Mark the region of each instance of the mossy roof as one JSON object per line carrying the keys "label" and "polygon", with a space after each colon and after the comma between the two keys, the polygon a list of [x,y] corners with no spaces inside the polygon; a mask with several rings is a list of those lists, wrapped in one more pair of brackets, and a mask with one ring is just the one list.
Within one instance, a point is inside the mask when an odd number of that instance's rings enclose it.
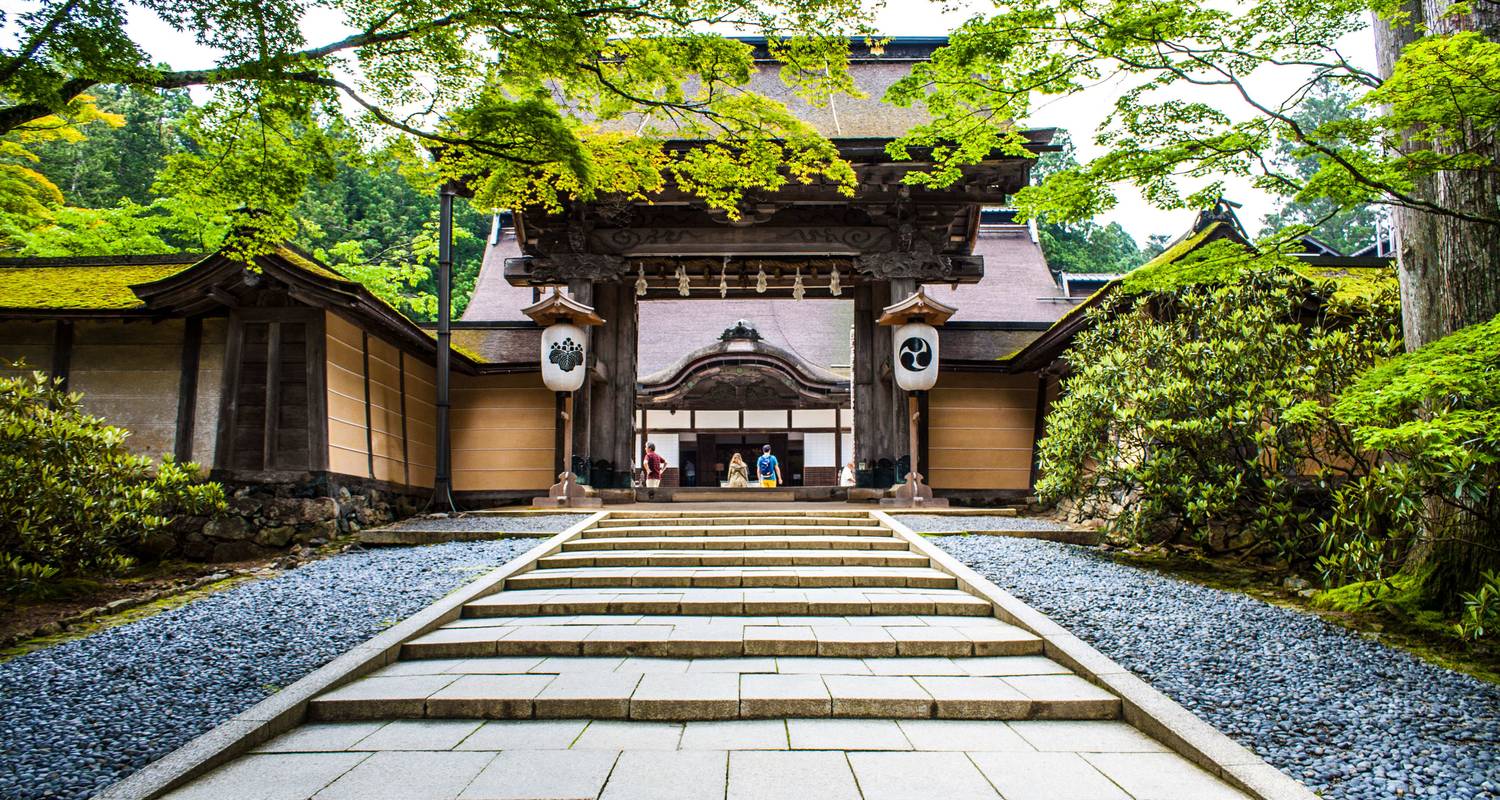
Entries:
{"label": "mossy roof", "polygon": [[[1181,238],[1151,260],[1120,277],[1110,281],[1060,317],[1032,344],[995,359],[1001,362],[1011,361],[1034,347],[1047,348],[1057,346],[1052,334],[1103,301],[1106,295],[1118,291],[1127,296],[1174,292],[1188,287],[1227,283],[1241,274],[1247,262],[1242,254],[1253,249],[1238,230],[1229,222],[1216,221]],[[1279,262],[1301,277],[1316,282],[1332,282],[1334,299],[1352,302],[1368,301],[1394,285],[1398,279],[1393,265],[1363,265],[1314,263],[1294,258]]]}
{"label": "mossy roof", "polygon": [[0,264],[0,308],[18,310],[63,311],[128,311],[146,308],[130,286],[164,279],[190,268],[200,257],[189,260],[179,257],[154,263],[132,259],[123,263],[110,260],[89,261],[81,259],[34,259]]}

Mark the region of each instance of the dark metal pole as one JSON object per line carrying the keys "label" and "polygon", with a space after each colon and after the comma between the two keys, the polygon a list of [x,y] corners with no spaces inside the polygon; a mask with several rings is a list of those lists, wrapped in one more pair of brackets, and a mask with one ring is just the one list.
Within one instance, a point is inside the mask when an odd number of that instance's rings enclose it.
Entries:
{"label": "dark metal pole", "polygon": [[437,279],[438,297],[438,319],[436,369],[437,461],[433,503],[434,511],[456,511],[452,493],[450,406],[451,309],[452,251],[452,209],[454,192],[451,186],[445,185],[440,191],[439,258]]}

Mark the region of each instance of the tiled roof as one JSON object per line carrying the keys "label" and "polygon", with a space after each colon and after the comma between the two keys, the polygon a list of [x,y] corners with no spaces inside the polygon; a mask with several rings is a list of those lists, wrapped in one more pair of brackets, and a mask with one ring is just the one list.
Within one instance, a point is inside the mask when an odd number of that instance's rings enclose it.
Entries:
{"label": "tiled roof", "polygon": [[[857,61],[849,64],[849,73],[863,97],[855,98],[840,94],[823,107],[814,106],[795,94],[781,79],[779,63],[768,61],[757,61],[757,67],[745,89],[781,102],[798,118],[808,123],[828,138],[897,138],[915,125],[928,121],[929,117],[922,106],[902,108],[881,102],[885,92],[895,81],[909,73],[912,64],[910,60],[893,59],[889,61]],[[603,124],[604,129],[635,133],[641,125],[641,115],[630,114]]]}
{"label": "tiled roof", "polygon": [[1039,244],[1032,241],[1029,230],[1023,225],[986,225],[981,228],[973,253],[984,257],[984,277],[976,284],[949,285],[943,284],[926,284],[927,294],[935,300],[958,309],[951,322],[1053,322],[1072,308],[1078,299],[1065,297],[1049,270]]}
{"label": "tiled roof", "polygon": [[507,258],[519,257],[521,253],[513,228],[500,228],[498,238],[492,233],[484,253],[482,265],[469,303],[461,317],[462,321],[526,321],[526,317],[521,313],[521,309],[535,302],[532,288],[511,286],[504,278],[504,263]]}

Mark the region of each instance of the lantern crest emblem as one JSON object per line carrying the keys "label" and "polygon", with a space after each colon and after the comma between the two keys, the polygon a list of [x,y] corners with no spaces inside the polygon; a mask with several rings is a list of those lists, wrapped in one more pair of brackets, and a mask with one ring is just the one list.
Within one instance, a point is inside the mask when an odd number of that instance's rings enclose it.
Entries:
{"label": "lantern crest emblem", "polygon": [[924,371],[931,364],[933,351],[927,340],[919,336],[911,336],[902,343],[899,350],[899,359],[902,366],[907,370],[914,372]]}
{"label": "lantern crest emblem", "polygon": [[570,337],[558,342],[553,342],[550,349],[548,360],[564,372],[570,372],[583,362],[583,348]]}

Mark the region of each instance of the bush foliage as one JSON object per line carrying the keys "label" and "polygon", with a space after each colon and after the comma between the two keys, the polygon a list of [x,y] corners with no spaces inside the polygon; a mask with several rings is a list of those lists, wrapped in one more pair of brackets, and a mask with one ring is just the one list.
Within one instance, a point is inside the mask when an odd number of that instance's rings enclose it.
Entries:
{"label": "bush foliage", "polygon": [[128,432],[81,411],[79,395],[63,391],[58,382],[39,372],[0,377],[0,596],[45,594],[56,580],[74,576],[111,574],[129,565],[127,548],[144,537],[167,528],[175,512],[202,514],[221,509],[225,503],[221,485],[199,481],[197,465],[177,463],[168,458],[158,463],[125,450]]}
{"label": "bush foliage", "polygon": [[1438,605],[1456,606],[1461,594],[1472,588],[1481,593],[1471,605],[1496,613],[1498,585],[1483,578],[1486,570],[1500,570],[1500,316],[1487,322],[1469,327],[1369,370],[1331,406],[1331,418],[1349,429],[1358,447],[1376,455],[1374,469],[1338,489],[1332,514],[1321,525],[1326,552],[1321,565],[1332,582],[1387,580],[1400,569],[1412,569],[1409,558],[1415,548],[1456,547],[1465,553],[1460,559],[1431,559],[1446,574],[1420,575],[1425,583],[1436,577],[1438,597],[1423,598]]}
{"label": "bush foliage", "polygon": [[1333,484],[1370,471],[1370,458],[1344,425],[1322,410],[1364,370],[1400,350],[1399,300],[1394,279],[1375,292],[1342,292],[1336,281],[1307,278],[1273,255],[1256,255],[1230,242],[1214,242],[1159,268],[1146,267],[1109,302],[1090,310],[1090,325],[1078,336],[1068,357],[1073,371],[1046,422],[1047,435],[1039,446],[1042,476],[1036,489],[1045,500],[1075,499],[1105,515],[1114,531],[1137,541],[1190,540],[1218,549],[1268,547],[1285,558],[1311,557],[1317,547],[1315,523],[1326,515]]}

